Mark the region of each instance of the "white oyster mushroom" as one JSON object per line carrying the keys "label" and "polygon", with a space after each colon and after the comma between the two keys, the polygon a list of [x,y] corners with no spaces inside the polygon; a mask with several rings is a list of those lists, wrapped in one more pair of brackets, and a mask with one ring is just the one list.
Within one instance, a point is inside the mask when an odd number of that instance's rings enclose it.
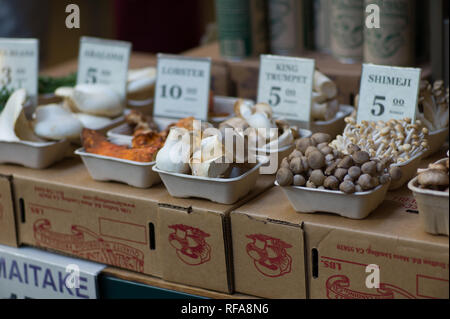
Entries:
{"label": "white oyster mushroom", "polygon": [[64,139],[73,140],[78,140],[82,131],[83,127],[82,123],[78,118],[58,104],[50,104],[37,107],[35,114],[34,127],[34,132],[40,137],[51,140],[60,140]]}
{"label": "white oyster mushroom", "polygon": [[118,93],[111,88],[105,85],[79,84],[73,88],[69,87],[64,87],[58,88],[55,92],[56,95],[64,98],[64,102],[75,112],[79,112],[93,115],[111,117],[115,117],[121,115],[124,109],[124,106]]}
{"label": "white oyster mushroom", "polygon": [[38,142],[42,141],[34,133],[28,120],[25,118],[24,107],[27,97],[25,89],[20,89],[13,92],[9,98],[0,116],[0,140],[9,142],[28,141],[33,141]]}
{"label": "white oyster mushroom", "polygon": [[191,159],[190,164],[191,170],[193,176],[197,176],[215,178],[219,177],[225,173],[230,166],[230,164],[225,162],[225,154],[223,149],[223,145],[216,134],[208,137],[201,140],[201,144],[200,148],[195,151]]}
{"label": "white oyster mushroom", "polygon": [[80,113],[74,113],[73,115],[81,122],[83,127],[88,129],[97,130],[101,129],[113,123],[113,120],[107,117],[97,116],[88,114]]}
{"label": "white oyster mushroom", "polygon": [[192,152],[192,147],[190,143],[191,135],[185,128],[172,127],[168,135],[163,148],[160,149],[156,157],[156,167],[161,170],[169,172],[182,173],[187,174],[191,170],[189,165]]}

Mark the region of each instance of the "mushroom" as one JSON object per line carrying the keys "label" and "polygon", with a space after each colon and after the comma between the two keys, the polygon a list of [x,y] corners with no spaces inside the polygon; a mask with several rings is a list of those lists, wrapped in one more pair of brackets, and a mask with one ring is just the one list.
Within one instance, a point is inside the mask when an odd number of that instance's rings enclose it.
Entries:
{"label": "mushroom", "polygon": [[368,175],[374,176],[377,172],[377,165],[375,161],[368,161],[370,162],[365,162],[361,167],[361,171],[365,174],[370,174]]}
{"label": "mushroom", "polygon": [[293,175],[291,171],[289,169],[285,168],[280,168],[277,173],[276,175],[276,179],[277,183],[281,186],[288,186],[292,184],[293,180]]}
{"label": "mushroom", "polygon": [[341,159],[338,163],[338,168],[350,169],[349,168],[354,164],[353,160],[351,156],[345,156],[345,157]]}
{"label": "mushroom", "polygon": [[303,168],[301,157],[294,157],[290,162],[289,167],[291,171],[295,174],[299,174],[303,172],[304,172],[304,166]]}
{"label": "mushroom", "polygon": [[372,188],[373,188],[372,179],[373,178],[369,175],[367,174],[363,174],[358,178],[357,183],[357,184],[361,186],[363,190],[368,190]]}
{"label": "mushroom", "polygon": [[364,151],[358,151],[354,153],[353,153],[352,157],[355,163],[362,165],[368,161],[369,161],[370,157],[369,153],[368,153]]}
{"label": "mushroom", "polygon": [[389,170],[389,175],[390,175],[392,180],[395,181],[396,181],[400,180],[403,174],[401,169],[397,166],[391,166]]}
{"label": "mushroom", "polygon": [[191,139],[191,135],[185,128],[173,127],[170,130],[165,142],[164,147],[159,150],[156,157],[156,167],[164,171],[179,173],[184,173],[186,174],[190,172],[190,167],[189,165],[192,152]]}
{"label": "mushroom", "polygon": [[314,169],[309,178],[309,180],[317,186],[322,186],[326,178],[321,169]]}
{"label": "mushroom", "polygon": [[80,120],[72,113],[68,111],[60,105],[55,104],[46,105],[37,107],[35,114],[35,120],[33,121],[35,134],[40,137],[50,140],[60,140],[64,139],[75,140],[79,139],[84,126]]}
{"label": "mushroom", "polygon": [[308,137],[304,137],[297,140],[296,145],[296,149],[300,151],[304,154],[305,154],[306,150],[309,146],[313,146],[313,144],[310,138]]}
{"label": "mushroom", "polygon": [[314,73],[314,78],[313,85],[314,91],[318,92],[324,95],[329,99],[334,98],[337,94],[337,88],[336,84],[332,81],[325,75],[319,71],[317,69]]}
{"label": "mushroom", "polygon": [[319,151],[315,150],[317,151],[313,151],[307,155],[307,159],[308,161],[309,167],[313,169],[319,169],[325,166],[325,158],[323,154]]}
{"label": "mushroom", "polygon": [[[113,120],[107,117],[97,116],[88,114],[80,113],[72,113],[74,117],[76,117],[81,123],[84,129],[85,128],[94,130],[98,130],[108,126],[112,124]],[[137,127],[135,131],[139,130]]]}
{"label": "mushroom", "polygon": [[354,180],[358,179],[361,174],[361,168],[357,166],[353,166],[348,169],[348,175]]}
{"label": "mushroom", "polygon": [[442,171],[443,170],[435,169],[428,169],[418,175],[418,183],[424,187],[447,187],[449,184],[449,175]]}
{"label": "mushroom", "polygon": [[293,180],[293,184],[296,186],[304,186],[306,183],[306,179],[300,174],[296,174],[298,175],[294,175]]}
{"label": "mushroom", "polygon": [[328,176],[324,181],[323,185],[327,188],[332,190],[336,190],[339,189],[339,180],[334,176]]}
{"label": "mushroom", "polygon": [[30,122],[26,119],[24,111],[24,105],[27,98],[26,89],[20,89],[13,92],[7,101],[3,110],[0,114],[0,140],[9,142],[26,141],[31,141],[38,142],[42,140],[35,135],[31,127]]}
{"label": "mushroom", "polygon": [[219,139],[217,135],[212,135],[201,140],[201,144],[199,149],[195,150],[190,161],[190,166],[193,176],[198,176],[216,178],[221,176],[227,171],[231,164],[226,163],[224,154],[223,145]]}
{"label": "mushroom", "polygon": [[355,186],[353,182],[349,181],[345,181],[341,183],[339,187],[340,191],[341,191],[347,194],[350,194],[355,192]]}
{"label": "mushroom", "polygon": [[280,167],[284,168],[288,168],[289,170],[290,164],[288,160],[288,158],[283,158],[282,162],[280,163]]}
{"label": "mushroom", "polygon": [[314,144],[328,143],[331,141],[331,137],[329,134],[325,133],[316,133],[311,136],[311,140],[316,143]]}
{"label": "mushroom", "polygon": [[116,117],[123,113],[124,105],[118,93],[108,86],[97,84],[94,85],[90,84],[77,84],[74,88],[68,87],[62,87],[55,90],[55,95],[64,98],[64,104],[70,108],[74,112],[79,112],[93,115],[111,117]]}
{"label": "mushroom", "polygon": [[348,171],[347,169],[343,168],[337,168],[334,172],[334,176],[337,178],[341,181],[343,181],[344,177],[347,175]]}

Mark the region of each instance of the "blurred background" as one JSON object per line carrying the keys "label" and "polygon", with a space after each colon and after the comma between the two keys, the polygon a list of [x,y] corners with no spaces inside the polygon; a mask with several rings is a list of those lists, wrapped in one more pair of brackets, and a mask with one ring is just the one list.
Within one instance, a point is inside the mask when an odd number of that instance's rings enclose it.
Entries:
{"label": "blurred background", "polygon": [[[36,37],[40,39],[41,55],[41,70],[77,57],[80,36],[84,35],[132,41],[134,51],[154,53],[179,53],[218,40],[222,57],[229,59],[243,59],[257,57],[263,53],[296,56],[304,56],[308,53],[315,52],[328,55],[341,63],[356,64],[366,62],[388,65],[409,66],[430,66],[434,78],[445,78],[448,84],[448,0],[225,0],[10,0],[0,0],[0,37]],[[364,26],[365,6],[372,3],[380,5],[382,29],[369,29]],[[79,5],[81,22],[79,30],[65,28],[66,6],[72,3]]]}

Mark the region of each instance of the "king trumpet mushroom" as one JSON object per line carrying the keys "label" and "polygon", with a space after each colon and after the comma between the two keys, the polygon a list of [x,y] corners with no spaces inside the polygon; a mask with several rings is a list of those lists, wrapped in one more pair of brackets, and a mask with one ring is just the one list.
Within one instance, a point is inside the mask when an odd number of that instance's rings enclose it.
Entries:
{"label": "king trumpet mushroom", "polygon": [[334,118],[339,110],[339,103],[337,99],[337,87],[335,83],[322,73],[316,70],[314,73],[313,89],[312,96],[312,100],[311,117],[313,121],[328,121]]}
{"label": "king trumpet mushroom", "polygon": [[124,109],[124,106],[118,93],[108,86],[95,84],[96,85],[88,84],[79,84],[74,87],[64,87],[58,88],[54,94],[64,99],[64,104],[74,112],[83,113],[97,116],[114,117],[121,115]]}
{"label": "king trumpet mushroom", "polygon": [[193,148],[191,144],[191,133],[184,128],[172,127],[169,132],[163,148],[160,149],[156,157],[156,167],[164,171],[178,173],[186,174],[190,173],[190,167],[189,165]]}
{"label": "king trumpet mushroom", "polygon": [[12,142],[25,141],[42,142],[43,140],[36,136],[33,131],[30,123],[26,118],[24,111],[24,105],[27,99],[26,89],[20,89],[13,92],[7,101],[3,110],[0,114],[0,141]]}
{"label": "king trumpet mushroom", "polygon": [[355,145],[349,144],[347,148],[352,151],[350,154],[334,150],[330,151],[328,146],[331,141],[331,136],[323,133],[315,133],[311,137],[299,139],[296,144],[296,149],[288,156],[282,160],[281,164],[276,176],[278,185],[283,186],[288,186],[292,185],[301,187],[323,189],[343,192],[349,194],[359,192],[369,191],[381,185],[390,183],[391,179],[389,169],[389,161],[370,156],[368,152],[362,150]]}

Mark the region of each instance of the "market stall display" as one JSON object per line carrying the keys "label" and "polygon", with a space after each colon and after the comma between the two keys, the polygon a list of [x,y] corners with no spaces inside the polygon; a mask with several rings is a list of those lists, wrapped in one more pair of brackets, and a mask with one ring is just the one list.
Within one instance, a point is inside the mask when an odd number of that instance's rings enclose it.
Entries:
{"label": "market stall display", "polygon": [[[12,163],[34,168],[46,168],[64,157],[69,147],[69,143],[65,136],[49,139],[39,135],[40,132],[38,123],[33,123],[26,118],[24,107],[27,97],[26,91],[23,89],[15,91],[9,98],[3,110],[0,115],[0,163]],[[50,125],[56,125],[61,124],[56,114],[56,121],[47,124],[45,130],[54,133],[54,128]]]}
{"label": "market stall display", "polygon": [[442,159],[434,163],[429,164],[427,168],[418,170],[418,175],[408,183],[408,187],[413,193],[418,205],[419,213],[425,231],[432,234],[440,234],[449,235],[449,159],[447,154],[447,158]]}

